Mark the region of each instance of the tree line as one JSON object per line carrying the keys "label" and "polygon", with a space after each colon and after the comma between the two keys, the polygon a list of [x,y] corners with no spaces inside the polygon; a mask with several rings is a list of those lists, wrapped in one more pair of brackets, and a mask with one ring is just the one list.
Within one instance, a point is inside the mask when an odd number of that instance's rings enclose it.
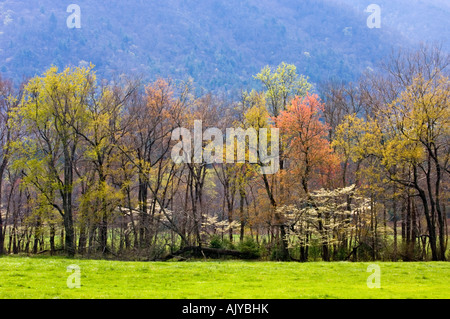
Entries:
{"label": "tree line", "polygon": [[[139,79],[122,76],[112,80],[97,79],[93,66],[69,67],[61,71],[54,67],[18,86],[6,79],[0,79],[0,254],[41,253],[93,256],[107,258],[160,260],[191,248],[200,254],[213,252],[274,260],[446,260],[448,239],[449,133],[450,94],[448,72],[449,56],[437,47],[425,45],[414,51],[397,51],[375,72],[366,72],[356,84],[333,80],[314,86],[294,66],[283,62],[277,67],[265,67],[254,77],[260,84],[260,90],[242,90],[236,98],[210,93],[198,96],[191,81],[179,82],[163,78],[144,85]],[[257,129],[280,128],[279,171],[275,174],[261,174],[259,168],[263,163],[238,162],[209,164],[205,162],[175,163],[170,156],[175,143],[171,137],[173,130],[180,127],[192,129],[195,120],[201,120],[204,127]],[[210,143],[203,141],[203,150]]]}

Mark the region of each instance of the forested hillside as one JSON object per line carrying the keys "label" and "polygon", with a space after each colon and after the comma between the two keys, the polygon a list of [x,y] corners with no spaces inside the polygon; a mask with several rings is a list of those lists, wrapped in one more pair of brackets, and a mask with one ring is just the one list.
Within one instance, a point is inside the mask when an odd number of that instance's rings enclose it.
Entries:
{"label": "forested hillside", "polygon": [[[50,254],[138,260],[181,260],[192,257],[225,257],[287,261],[448,260],[448,237],[450,157],[450,101],[448,20],[449,5],[442,1],[382,1],[374,8],[368,1],[257,0],[79,1],[72,5],[67,1],[0,1],[0,254]],[[381,7],[381,27],[370,28],[369,7],[375,12]]]}
{"label": "forested hillside", "polygon": [[424,41],[429,41],[441,43],[445,50],[450,50],[450,45],[448,41],[450,37],[450,30],[448,23],[450,12],[450,2],[446,0],[381,0],[374,1],[372,0],[340,0],[340,2],[348,5],[358,12],[362,11],[369,5],[373,3],[380,5],[382,13],[382,27],[387,27],[402,36],[395,41],[399,44],[404,39],[409,39],[413,42]]}
{"label": "forested hillside", "polygon": [[426,1],[421,1],[421,12],[426,16],[422,19],[402,9],[412,7],[405,4],[396,6],[385,0],[382,5],[390,8],[383,11],[383,28],[370,30],[365,23],[369,13],[364,12],[367,1],[291,0],[264,1],[250,0],[221,1],[217,0],[121,1],[80,0],[74,2],[81,7],[81,29],[68,29],[66,23],[68,2],[47,0],[27,1],[6,0],[0,2],[0,73],[18,80],[40,74],[53,64],[61,68],[67,65],[79,65],[81,61],[92,62],[99,74],[110,78],[122,73],[132,73],[143,76],[147,80],[153,80],[160,76],[170,76],[176,79],[186,79],[190,76],[202,87],[208,90],[229,90],[254,85],[252,77],[265,65],[277,65],[283,61],[297,65],[298,72],[307,75],[314,84],[333,77],[345,80],[354,80],[367,68],[374,69],[378,61],[397,45],[407,46],[422,39],[445,39],[446,31],[441,25],[448,13],[448,6],[437,8]]}

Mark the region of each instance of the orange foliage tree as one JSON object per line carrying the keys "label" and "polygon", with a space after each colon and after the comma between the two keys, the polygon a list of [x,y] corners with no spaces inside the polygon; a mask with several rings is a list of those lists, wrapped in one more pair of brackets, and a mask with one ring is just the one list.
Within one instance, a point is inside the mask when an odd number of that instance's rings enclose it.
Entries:
{"label": "orange foliage tree", "polygon": [[327,139],[328,129],[327,125],[323,122],[321,117],[324,106],[316,94],[308,94],[302,98],[296,97],[288,107],[287,111],[282,111],[277,119],[277,123],[282,131],[282,135],[288,145],[287,149],[289,161],[287,166],[289,173],[294,184],[300,183],[301,188],[307,196],[310,192],[311,184],[315,186],[329,187],[335,178],[335,174],[339,167],[339,160],[332,150],[330,143]]}

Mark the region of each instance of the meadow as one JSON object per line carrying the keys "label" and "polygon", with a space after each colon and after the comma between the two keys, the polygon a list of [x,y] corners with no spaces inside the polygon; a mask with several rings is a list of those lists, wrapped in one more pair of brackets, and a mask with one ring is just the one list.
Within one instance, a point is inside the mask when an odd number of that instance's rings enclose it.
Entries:
{"label": "meadow", "polygon": [[[307,263],[283,262],[235,261],[139,262],[75,259],[56,257],[0,257],[0,299],[7,299],[190,299],[329,299],[416,299],[450,299],[450,262],[375,262],[381,269],[380,288],[368,288],[367,280],[371,273],[367,272],[369,262],[354,263],[346,262],[311,262]],[[73,273],[66,270],[69,265],[77,265],[80,269],[80,288],[68,288],[67,279]]]}

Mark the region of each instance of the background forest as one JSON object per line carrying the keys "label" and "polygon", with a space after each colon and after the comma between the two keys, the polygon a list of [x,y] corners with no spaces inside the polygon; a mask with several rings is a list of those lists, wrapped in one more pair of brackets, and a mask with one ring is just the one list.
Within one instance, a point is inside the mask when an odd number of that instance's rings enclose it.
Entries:
{"label": "background forest", "polygon": [[[384,73],[366,76],[357,84],[329,82],[316,89],[289,64],[283,63],[276,68],[265,67],[255,77],[265,89],[258,91],[242,91],[239,99],[235,101],[211,94],[196,96],[191,81],[178,86],[164,78],[143,86],[140,80],[123,78],[115,82],[97,78],[92,67],[67,68],[61,72],[54,66],[41,76],[32,78],[18,90],[7,80],[1,80],[2,106],[2,187],[1,250],[9,253],[55,251],[64,249],[67,254],[98,255],[156,260],[180,254],[187,250],[252,258],[305,261],[320,258],[324,260],[372,259],[395,260],[446,260],[448,235],[447,219],[449,160],[449,82],[447,71],[449,56],[434,47],[422,46],[419,50],[398,53],[386,64]],[[174,144],[170,135],[176,127],[193,128],[193,120],[203,120],[203,128],[268,128],[274,125],[281,130],[279,172],[271,175],[261,174],[258,169],[263,163],[208,164],[204,162],[175,164],[170,155]]]}

